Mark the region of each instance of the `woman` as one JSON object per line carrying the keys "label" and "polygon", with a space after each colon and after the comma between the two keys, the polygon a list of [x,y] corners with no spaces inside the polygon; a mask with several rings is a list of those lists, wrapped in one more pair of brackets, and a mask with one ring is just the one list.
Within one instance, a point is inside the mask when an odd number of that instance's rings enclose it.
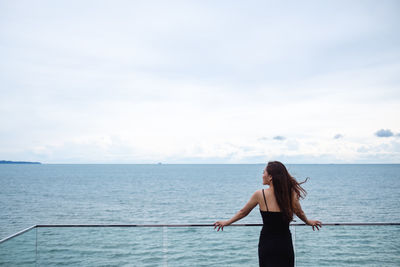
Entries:
{"label": "woman", "polygon": [[259,205],[261,214],[263,221],[263,227],[261,231],[258,247],[259,266],[277,266],[281,267],[288,266],[294,266],[294,255],[291,234],[289,228],[289,224],[293,219],[293,212],[297,216],[314,230],[322,227],[320,221],[307,219],[303,211],[299,202],[300,197],[304,198],[306,192],[300,185],[288,172],[286,168],[280,161],[269,162],[263,173],[263,184],[269,186],[269,188],[256,191],[245,206],[229,220],[225,221],[218,221],[214,223],[214,229],[218,227],[218,231],[231,224],[247,216],[255,206]]}

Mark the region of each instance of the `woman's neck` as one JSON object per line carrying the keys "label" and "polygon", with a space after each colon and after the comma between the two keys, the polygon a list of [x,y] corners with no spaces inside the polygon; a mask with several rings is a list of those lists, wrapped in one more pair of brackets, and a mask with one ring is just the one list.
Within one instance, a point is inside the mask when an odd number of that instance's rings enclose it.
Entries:
{"label": "woman's neck", "polygon": [[269,186],[269,188],[273,190],[274,188],[272,183],[271,183],[267,186]]}

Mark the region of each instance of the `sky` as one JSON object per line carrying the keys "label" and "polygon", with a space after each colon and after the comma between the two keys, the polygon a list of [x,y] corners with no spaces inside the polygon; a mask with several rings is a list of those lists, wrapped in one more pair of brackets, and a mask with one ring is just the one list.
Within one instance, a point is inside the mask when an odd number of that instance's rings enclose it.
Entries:
{"label": "sky", "polygon": [[212,164],[261,163],[276,159],[286,163],[400,163],[400,1],[387,1],[146,1],[24,1],[0,0],[0,160],[39,161],[43,163],[208,163]]}

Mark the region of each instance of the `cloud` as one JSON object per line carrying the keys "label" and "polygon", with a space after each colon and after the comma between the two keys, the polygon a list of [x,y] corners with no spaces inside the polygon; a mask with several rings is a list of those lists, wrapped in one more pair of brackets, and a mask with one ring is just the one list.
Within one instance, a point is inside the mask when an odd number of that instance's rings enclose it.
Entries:
{"label": "cloud", "polygon": [[293,140],[286,142],[286,147],[288,151],[298,151],[300,146],[298,141],[296,140]]}
{"label": "cloud", "polygon": [[[89,163],[206,162],[258,162],[281,154],[296,162],[322,162],[326,153],[325,162],[357,161],[357,148],[362,145],[375,145],[400,138],[377,139],[374,132],[382,126],[398,129],[400,95],[398,75],[400,69],[398,41],[398,3],[386,2],[377,9],[374,3],[350,2],[343,11],[340,3],[299,3],[288,9],[283,3],[232,4],[228,1],[206,2],[151,2],[127,1],[119,6],[100,1],[95,6],[77,1],[60,2],[43,1],[39,10],[33,1],[22,4],[10,1],[0,9],[1,22],[2,58],[0,64],[0,115],[0,158],[58,163]],[[400,162],[397,152],[393,150],[388,162]],[[369,153],[388,153],[384,148]]]}
{"label": "cloud", "polygon": [[338,139],[343,138],[343,135],[341,134],[336,134],[334,137],[334,139]]}
{"label": "cloud", "polygon": [[358,148],[357,151],[357,152],[362,153],[366,153],[370,151],[370,149],[369,148],[365,146],[362,146]]}
{"label": "cloud", "polygon": [[374,134],[378,137],[390,137],[394,135],[392,131],[389,129],[382,129],[378,131]]}

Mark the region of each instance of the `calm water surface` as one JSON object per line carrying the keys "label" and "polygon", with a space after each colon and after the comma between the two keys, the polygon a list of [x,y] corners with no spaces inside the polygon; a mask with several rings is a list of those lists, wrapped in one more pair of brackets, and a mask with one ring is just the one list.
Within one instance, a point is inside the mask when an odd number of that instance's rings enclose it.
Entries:
{"label": "calm water surface", "polygon": [[[255,190],[262,188],[262,174],[265,164],[209,165],[49,165],[0,165],[0,239],[34,224],[163,224],[212,223],[217,220],[230,218],[246,203]],[[26,233],[24,244],[28,244],[38,236],[39,248],[39,265],[54,265],[61,261],[74,266],[74,255],[79,252],[88,266],[114,265],[123,266],[185,266],[189,265],[206,266],[218,264],[222,266],[257,266],[257,244],[260,227],[232,227],[219,234],[210,228],[176,229],[167,228],[151,229],[58,229],[39,229],[34,233]],[[400,222],[400,165],[333,165],[287,165],[290,172],[300,181],[310,177],[304,187],[309,194],[301,203],[308,217],[327,222]],[[316,234],[308,227],[297,227],[291,230],[295,241],[297,266],[377,266],[381,264],[388,266],[400,266],[400,229],[396,227],[335,227],[326,227]],[[240,223],[262,223],[257,207]],[[31,258],[27,252],[27,264]]]}

